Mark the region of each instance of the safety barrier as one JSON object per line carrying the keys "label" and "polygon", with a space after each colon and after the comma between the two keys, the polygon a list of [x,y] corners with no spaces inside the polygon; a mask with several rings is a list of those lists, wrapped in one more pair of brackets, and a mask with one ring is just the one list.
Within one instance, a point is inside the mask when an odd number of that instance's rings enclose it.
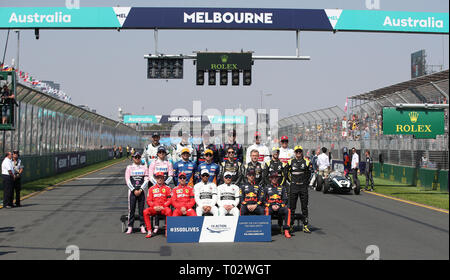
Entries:
{"label": "safety barrier", "polygon": [[100,162],[108,160],[113,158],[113,153],[112,149],[104,149],[102,150],[95,150],[83,152],[64,153],[60,153],[52,155],[37,156],[35,155],[22,156],[21,160],[24,167],[24,173],[22,177],[22,183],[28,182],[51,176]]}
{"label": "safety barrier", "polygon": [[389,164],[382,164],[375,162],[374,167],[373,175],[376,177],[387,179],[398,182],[419,187],[423,187],[428,190],[437,190],[444,191],[448,192],[448,170],[429,169],[417,167],[417,168],[405,166]]}

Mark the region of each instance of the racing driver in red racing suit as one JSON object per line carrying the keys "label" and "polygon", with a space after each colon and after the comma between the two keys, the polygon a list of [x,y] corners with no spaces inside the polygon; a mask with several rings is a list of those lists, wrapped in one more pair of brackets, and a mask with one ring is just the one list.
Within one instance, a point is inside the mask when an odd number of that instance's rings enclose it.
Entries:
{"label": "racing driver in red racing suit", "polygon": [[157,184],[150,188],[148,194],[147,203],[149,207],[145,209],[143,213],[146,226],[148,233],[145,238],[151,238],[158,230],[158,226],[155,226],[153,233],[152,232],[150,216],[163,215],[167,216],[171,216],[172,212],[169,207],[171,203],[171,194],[172,190],[164,184],[165,177],[163,172],[156,172],[155,176]]}
{"label": "racing driver in red racing suit", "polygon": [[172,205],[175,209],[172,216],[197,216],[196,211],[192,208],[195,204],[195,199],[194,192],[193,188],[187,185],[186,178],[186,173],[182,172],[179,175],[179,185],[172,190],[172,195],[171,202],[172,200]]}

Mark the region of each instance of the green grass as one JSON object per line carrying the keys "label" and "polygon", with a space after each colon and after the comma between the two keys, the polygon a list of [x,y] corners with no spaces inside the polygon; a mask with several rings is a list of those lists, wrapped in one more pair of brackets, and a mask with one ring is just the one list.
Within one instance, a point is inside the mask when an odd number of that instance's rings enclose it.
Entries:
{"label": "green grass", "polygon": [[[398,198],[407,200],[426,205],[449,210],[449,193],[435,190],[426,190],[422,187],[418,187],[405,184],[398,182],[380,178],[374,178],[375,188],[375,192],[386,195]],[[362,188],[366,186],[365,176],[359,176],[360,183]]]}
{"label": "green grass", "polygon": [[[80,176],[89,172],[97,170],[102,168],[108,165],[123,161],[127,158],[109,160],[104,162],[93,164],[83,168],[78,169],[46,178],[40,179],[22,184],[21,197],[25,196],[32,193],[44,190],[46,188],[61,182]],[[0,200],[4,199],[3,198],[3,189],[0,193]]]}

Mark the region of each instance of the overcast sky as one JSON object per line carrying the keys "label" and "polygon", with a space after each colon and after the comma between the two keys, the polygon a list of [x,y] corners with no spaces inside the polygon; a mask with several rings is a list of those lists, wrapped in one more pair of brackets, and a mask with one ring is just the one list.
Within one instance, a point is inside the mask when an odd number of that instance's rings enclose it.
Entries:
{"label": "overcast sky", "polygon": [[[217,108],[222,112],[230,108],[260,108],[260,92],[273,94],[264,98],[263,108],[279,109],[279,118],[337,105],[343,108],[347,96],[351,96],[410,79],[410,54],[421,49],[426,49],[428,64],[437,65],[444,64],[444,69],[448,68],[449,35],[397,34],[387,33],[301,32],[301,55],[311,56],[311,61],[255,61],[252,73],[252,86],[195,86],[195,67],[190,59],[184,62],[184,80],[147,80],[146,75],[146,62],[143,55],[154,52],[154,36],[152,30],[123,30],[119,32],[111,30],[40,30],[40,40],[35,40],[33,29],[21,31],[20,68],[39,80],[52,80],[61,84],[62,89],[72,97],[72,102],[77,105],[85,104],[110,118],[117,119],[119,107],[132,114],[168,114],[176,108],[185,108],[192,112],[192,100],[202,100],[202,109]],[[254,55],[296,55],[295,31],[193,31],[159,30],[159,51],[168,54],[190,54],[197,50],[220,51],[254,51]],[[215,0],[192,1],[168,0],[136,1],[112,1],[80,0],[81,6],[186,7],[303,8],[335,8],[365,10],[365,0],[316,0],[312,1],[286,0]],[[381,10],[428,12],[449,12],[448,0],[399,0],[393,1],[381,0]],[[64,6],[65,0],[32,1],[18,0],[0,0],[0,7],[10,7],[45,6],[49,7]],[[16,34],[11,31],[6,60],[8,64],[17,54]],[[0,30],[0,49],[3,56],[7,31]]]}

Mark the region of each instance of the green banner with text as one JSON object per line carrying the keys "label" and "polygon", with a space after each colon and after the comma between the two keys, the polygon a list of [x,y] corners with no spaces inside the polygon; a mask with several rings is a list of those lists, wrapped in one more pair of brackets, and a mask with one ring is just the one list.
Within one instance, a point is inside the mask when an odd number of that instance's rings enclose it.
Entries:
{"label": "green banner with text", "polygon": [[428,109],[407,109],[383,108],[383,135],[396,135],[400,134],[413,135],[417,138],[434,138],[438,135],[444,134],[444,110]]}

